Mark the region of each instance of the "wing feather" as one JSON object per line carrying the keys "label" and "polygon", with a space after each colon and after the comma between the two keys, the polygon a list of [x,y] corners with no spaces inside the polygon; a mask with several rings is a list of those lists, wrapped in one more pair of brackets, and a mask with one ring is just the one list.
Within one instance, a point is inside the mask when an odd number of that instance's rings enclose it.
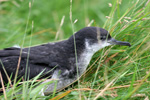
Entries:
{"label": "wing feather", "polygon": [[[42,74],[42,78],[44,77],[51,76],[53,72],[53,67],[54,69],[57,64],[56,65],[54,64],[50,64],[49,58],[48,55],[47,57],[48,53],[43,54],[43,52],[41,55],[41,51],[35,48],[30,50],[30,54],[29,52],[29,48],[26,48],[22,50],[20,66],[19,67],[18,75],[18,79],[25,76],[26,73],[26,66],[27,68],[27,74],[26,76],[30,77],[28,78],[30,79],[36,76],[44,70],[44,72]],[[8,75],[11,76],[12,74],[12,80],[14,79],[17,67],[20,54],[20,49],[18,48],[6,48],[8,49],[0,50],[0,58],[2,62],[2,64],[0,64],[0,70],[4,79],[5,82],[7,82],[6,74],[5,73],[3,69],[3,65]]]}

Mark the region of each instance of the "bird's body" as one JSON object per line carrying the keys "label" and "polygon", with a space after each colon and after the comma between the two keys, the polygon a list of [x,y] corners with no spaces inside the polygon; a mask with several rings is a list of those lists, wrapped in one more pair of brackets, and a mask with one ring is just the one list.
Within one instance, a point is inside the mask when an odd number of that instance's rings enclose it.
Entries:
{"label": "bird's body", "polygon": [[[7,48],[3,50],[0,50],[0,59],[2,63],[1,65],[0,63],[0,70],[2,74],[3,80],[6,82],[8,82],[7,78],[2,66],[3,65],[8,75],[11,76],[12,74],[12,79],[14,79],[19,60],[19,56],[21,58],[18,73],[18,79],[25,76],[26,70],[27,67],[27,73],[26,77],[30,77],[28,78],[30,79],[36,76],[43,71],[44,71],[42,74],[42,78],[48,77],[58,79],[57,86],[57,90],[63,88],[68,85],[74,81],[80,76],[81,76],[86,69],[94,53],[98,51],[100,49],[110,45],[115,44],[130,46],[130,44],[126,42],[117,41],[111,38],[111,37],[107,31],[101,28],[95,27],[86,27],[77,32],[72,36],[68,39],[63,41],[52,43],[45,44],[37,46],[26,48],[17,48],[13,47],[11,48]],[[46,94],[52,92],[54,87],[54,83],[47,86],[46,90],[42,91]],[[46,80],[44,83],[47,82]]]}

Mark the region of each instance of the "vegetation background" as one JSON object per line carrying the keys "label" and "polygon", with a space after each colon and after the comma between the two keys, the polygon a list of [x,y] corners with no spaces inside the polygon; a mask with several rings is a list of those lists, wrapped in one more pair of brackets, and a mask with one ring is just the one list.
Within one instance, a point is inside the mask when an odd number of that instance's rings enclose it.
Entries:
{"label": "vegetation background", "polygon": [[[16,89],[12,91],[6,88],[6,92],[1,95],[0,99],[25,99],[25,100],[30,98],[35,99],[39,98],[42,99],[58,99],[71,100],[86,99],[90,100],[97,99],[115,99],[124,100],[128,99],[137,100],[150,100],[150,34],[150,0],[74,0],[70,2],[72,0],[0,0],[0,49],[16,45],[20,45],[21,47],[25,47],[66,39],[72,35],[75,32],[87,26],[96,26],[104,28],[110,32],[111,36],[116,38],[118,40],[131,42],[132,46],[131,47],[117,46],[113,46],[105,48],[97,52],[93,57],[89,66],[87,73],[83,75],[79,83],[80,84],[74,84],[74,86],[55,94],[47,96],[40,96],[38,93],[41,88],[40,87],[30,91],[29,94],[24,90],[22,95],[18,94]],[[18,88],[21,88],[28,84],[24,84]],[[33,88],[32,85],[28,88]]]}

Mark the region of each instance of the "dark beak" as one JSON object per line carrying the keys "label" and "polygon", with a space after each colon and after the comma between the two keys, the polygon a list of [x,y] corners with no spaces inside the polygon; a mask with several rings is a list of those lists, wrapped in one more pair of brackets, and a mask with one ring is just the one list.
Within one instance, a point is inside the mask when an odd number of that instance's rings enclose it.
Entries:
{"label": "dark beak", "polygon": [[108,43],[109,43],[113,45],[118,45],[129,46],[130,47],[131,46],[129,42],[118,41],[112,38],[109,40],[108,39]]}

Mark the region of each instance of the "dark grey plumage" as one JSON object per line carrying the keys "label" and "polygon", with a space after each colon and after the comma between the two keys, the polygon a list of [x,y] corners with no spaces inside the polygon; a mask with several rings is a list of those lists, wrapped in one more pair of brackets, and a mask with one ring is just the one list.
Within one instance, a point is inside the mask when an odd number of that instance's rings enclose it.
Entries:
{"label": "dark grey plumage", "polygon": [[[80,76],[83,72],[84,72],[92,56],[97,50],[98,49],[94,50],[96,47],[94,46],[100,46],[105,43],[107,44],[101,47],[97,47],[99,49],[112,44],[116,44],[129,46],[131,45],[127,42],[116,41],[116,40],[111,38],[111,37],[107,31],[101,28],[95,27],[87,27],[82,29],[74,34],[74,37],[72,36],[68,39],[63,41],[52,43],[45,44],[28,48],[23,48],[22,50],[21,57],[21,61],[18,73],[18,79],[25,76],[25,70],[27,65],[27,74],[29,78],[30,79],[34,77],[44,70],[42,77],[43,78],[47,77],[51,78],[51,76],[55,76],[54,74],[58,75],[58,71],[61,71],[60,77],[56,77],[60,79],[60,83],[61,84],[57,83],[60,85],[57,89],[64,88],[62,87],[66,86],[76,79],[77,79],[77,69],[76,67],[78,63]],[[18,61],[20,54],[21,49],[20,48],[10,47],[12,48],[7,48],[3,50],[0,50],[0,58],[8,75],[11,76],[12,74],[12,79],[13,81],[14,77],[18,63]],[[8,81],[1,64],[0,65],[0,71],[1,71],[4,82],[7,83]],[[73,44],[76,44],[76,48],[78,61],[76,63],[75,50],[75,45]],[[87,53],[91,53],[90,57],[85,59],[85,52]],[[72,80],[67,83],[64,82],[64,80]],[[53,88],[47,90],[47,91],[51,91],[54,89]],[[87,51],[88,47],[93,51],[88,50]],[[80,59],[84,58],[85,60],[83,61]],[[74,43],[74,38],[75,36],[75,42],[77,43]],[[80,73],[80,70],[84,70],[82,71]],[[61,86],[61,85],[63,81],[63,85]],[[101,34],[100,35],[100,36],[97,35]],[[50,86],[53,87],[53,85]],[[29,53],[29,58],[28,56]],[[28,64],[27,62],[28,59]]]}

